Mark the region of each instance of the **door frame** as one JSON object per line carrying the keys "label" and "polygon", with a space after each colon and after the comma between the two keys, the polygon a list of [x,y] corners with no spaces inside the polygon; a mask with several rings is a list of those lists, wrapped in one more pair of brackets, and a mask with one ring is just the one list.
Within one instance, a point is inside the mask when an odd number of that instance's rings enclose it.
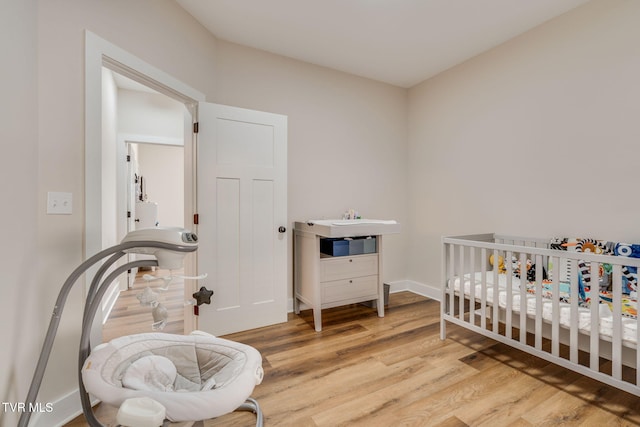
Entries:
{"label": "door frame", "polygon": [[[145,85],[161,93],[185,104],[189,113],[185,114],[185,223],[191,222],[196,211],[195,184],[196,170],[194,136],[192,129],[192,123],[197,120],[197,103],[205,100],[205,95],[181,82],[168,74],[88,31],[85,31],[85,192],[85,260],[103,249],[102,231],[103,227],[102,208],[102,68],[104,67]],[[191,306],[186,306],[184,326],[186,332],[195,329],[195,319],[191,312]],[[95,322],[91,335],[92,342],[96,344],[102,342],[102,321]],[[190,255],[185,260],[185,272],[196,271],[196,256]],[[86,275],[85,296],[90,284],[90,279],[98,268],[94,266]]]}

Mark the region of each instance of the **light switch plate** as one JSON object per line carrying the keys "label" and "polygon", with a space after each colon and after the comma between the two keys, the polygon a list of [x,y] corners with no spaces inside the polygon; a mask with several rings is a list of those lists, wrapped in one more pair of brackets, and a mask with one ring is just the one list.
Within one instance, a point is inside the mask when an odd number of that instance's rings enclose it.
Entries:
{"label": "light switch plate", "polygon": [[72,214],[72,193],[64,192],[47,192],[47,214],[58,214],[67,215]]}

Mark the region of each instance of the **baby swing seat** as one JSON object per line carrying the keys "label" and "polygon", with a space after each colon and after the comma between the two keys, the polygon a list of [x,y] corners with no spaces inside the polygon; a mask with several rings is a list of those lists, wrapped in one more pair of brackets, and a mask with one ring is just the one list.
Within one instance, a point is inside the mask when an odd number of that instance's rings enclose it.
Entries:
{"label": "baby swing seat", "polygon": [[[93,412],[90,394],[107,404],[119,407],[117,420],[120,425],[137,426],[151,426],[166,425],[165,418],[170,421],[199,421],[217,417],[238,410],[253,412],[256,416],[256,427],[263,427],[263,417],[258,402],[249,397],[255,386],[261,383],[263,377],[262,358],[257,350],[247,345],[215,337],[207,333],[196,331],[187,336],[161,333],[149,333],[125,336],[91,348],[90,338],[93,323],[107,291],[118,276],[134,268],[154,266],[170,270],[181,268],[184,255],[197,251],[198,237],[186,229],[171,227],[158,227],[130,231],[120,244],[104,249],[81,263],[69,276],[59,292],[35,371],[24,404],[28,407],[35,405],[55,339],[67,298],[79,278],[93,266],[100,263],[88,289],[83,314],[78,358],[80,399],[84,416],[91,427],[104,427]],[[113,265],[128,253],[153,255],[156,259],[137,259],[118,266]],[[28,427],[32,411],[22,411],[17,427]]]}
{"label": "baby swing seat", "polygon": [[120,407],[127,399],[145,397],[155,400],[166,408],[166,418],[172,421],[195,421],[218,417],[240,408],[249,398],[255,386],[261,383],[263,374],[261,354],[251,346],[227,340],[199,331],[186,336],[162,333],[147,333],[125,336],[96,347],[85,361],[82,371],[82,378],[86,391],[107,404]]}

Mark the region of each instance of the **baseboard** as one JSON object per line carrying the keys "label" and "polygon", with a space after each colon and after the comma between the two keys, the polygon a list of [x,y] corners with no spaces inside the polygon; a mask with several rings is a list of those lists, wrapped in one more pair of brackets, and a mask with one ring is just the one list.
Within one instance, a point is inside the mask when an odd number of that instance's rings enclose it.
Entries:
{"label": "baseboard", "polygon": [[412,292],[419,295],[427,297],[434,300],[440,301],[442,292],[440,288],[415,281],[411,280],[401,280],[399,281],[392,281],[387,283],[390,285],[390,293],[405,291]]}
{"label": "baseboard", "polygon": [[107,320],[118,298],[121,291],[120,286],[120,281],[116,281],[110,285],[110,289],[107,291],[107,295],[105,301],[102,305],[102,324],[106,323]]}
{"label": "baseboard", "polygon": [[[61,427],[68,423],[77,417],[82,414],[79,392],[80,390],[76,389],[51,404],[52,410],[49,412],[45,411],[36,413],[33,414],[29,425],[33,427],[49,427],[53,426],[57,427]],[[98,403],[97,399],[92,401],[93,406]],[[46,405],[44,404],[40,406],[46,407]]]}

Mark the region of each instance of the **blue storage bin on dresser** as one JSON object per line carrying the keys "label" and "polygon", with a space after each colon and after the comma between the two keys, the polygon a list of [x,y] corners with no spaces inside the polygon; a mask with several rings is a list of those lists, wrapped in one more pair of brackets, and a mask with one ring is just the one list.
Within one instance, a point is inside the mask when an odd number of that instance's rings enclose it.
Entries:
{"label": "blue storage bin on dresser", "polygon": [[349,255],[360,255],[364,253],[364,240],[359,238],[355,238],[353,239],[349,239]]}
{"label": "blue storage bin on dresser", "polygon": [[334,256],[349,256],[349,241],[344,239],[338,238],[321,238],[320,241],[320,252],[327,255]]}
{"label": "blue storage bin on dresser", "polygon": [[376,253],[376,236],[370,236],[364,237],[345,238],[349,241],[349,255],[356,255]]}
{"label": "blue storage bin on dresser", "polygon": [[376,247],[376,237],[374,236],[371,236],[363,238],[363,253],[366,254],[375,253],[377,252]]}

